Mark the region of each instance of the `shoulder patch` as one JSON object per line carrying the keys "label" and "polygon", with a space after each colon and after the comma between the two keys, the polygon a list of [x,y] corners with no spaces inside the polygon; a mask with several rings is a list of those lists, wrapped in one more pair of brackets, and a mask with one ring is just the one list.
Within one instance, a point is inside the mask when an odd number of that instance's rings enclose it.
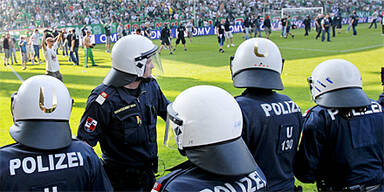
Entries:
{"label": "shoulder patch", "polygon": [[96,99],[96,102],[100,104],[101,106],[103,104],[108,97],[109,96],[106,92],[102,91],[98,96]]}
{"label": "shoulder patch", "polygon": [[154,186],[151,191],[152,192],[159,192],[161,190],[162,184],[157,182],[154,184]]}
{"label": "shoulder patch", "polygon": [[98,122],[92,118],[88,116],[88,117],[84,125],[85,130],[88,132],[94,132]]}
{"label": "shoulder patch", "polygon": [[313,109],[318,105],[314,105],[316,106],[311,107],[304,112],[303,117],[306,117],[312,109]]}

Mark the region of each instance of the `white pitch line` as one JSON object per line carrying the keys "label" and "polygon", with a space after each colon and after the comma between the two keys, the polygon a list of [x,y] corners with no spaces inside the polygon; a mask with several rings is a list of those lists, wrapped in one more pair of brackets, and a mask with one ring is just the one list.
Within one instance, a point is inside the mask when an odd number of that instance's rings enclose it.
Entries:
{"label": "white pitch line", "polygon": [[384,44],[379,44],[375,45],[369,46],[357,48],[344,50],[329,50],[319,49],[303,48],[287,47],[281,47],[279,48],[286,49],[296,50],[311,51],[323,52],[340,53],[344,53],[356,51],[364,50],[372,48],[380,47],[384,47]]}
{"label": "white pitch line", "polygon": [[9,67],[13,72],[18,79],[22,82],[24,81],[20,75],[9,65],[6,66]]}
{"label": "white pitch line", "polygon": [[315,49],[307,48],[303,48],[287,47],[280,47],[278,48],[286,49],[297,50],[310,51],[325,52],[334,52],[336,53],[340,51],[331,50]]}
{"label": "white pitch line", "polygon": [[379,44],[375,45],[369,46],[358,48],[343,50],[339,51],[343,53],[347,52],[350,52],[362,50],[373,48],[380,47],[384,47],[384,44]]}

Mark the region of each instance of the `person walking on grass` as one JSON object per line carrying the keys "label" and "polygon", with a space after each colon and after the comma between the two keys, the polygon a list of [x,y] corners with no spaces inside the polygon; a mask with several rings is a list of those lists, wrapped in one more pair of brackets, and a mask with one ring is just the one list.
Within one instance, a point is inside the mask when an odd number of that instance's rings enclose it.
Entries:
{"label": "person walking on grass", "polygon": [[86,33],[86,35],[83,42],[84,46],[85,54],[85,60],[84,67],[87,68],[88,68],[88,57],[91,60],[92,64],[92,66],[97,66],[94,61],[92,49],[94,46],[94,44],[91,44],[90,35],[91,35],[91,31],[87,30]]}
{"label": "person walking on grass", "polygon": [[27,52],[27,42],[25,36],[21,36],[20,39],[19,43],[18,44],[20,48],[20,50],[22,61],[22,69],[25,70],[26,68],[26,64],[28,59]]}

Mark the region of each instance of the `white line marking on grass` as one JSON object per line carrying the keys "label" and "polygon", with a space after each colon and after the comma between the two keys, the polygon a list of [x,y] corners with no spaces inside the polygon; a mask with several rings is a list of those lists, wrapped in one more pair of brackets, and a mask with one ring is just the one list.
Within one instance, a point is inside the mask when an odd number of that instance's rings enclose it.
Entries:
{"label": "white line marking on grass", "polygon": [[343,53],[347,52],[350,52],[362,50],[373,48],[380,47],[384,47],[384,44],[379,44],[375,45],[369,46],[358,48],[343,50],[339,51]]}
{"label": "white line marking on grass", "polygon": [[310,51],[325,52],[332,52],[336,53],[340,51],[331,50],[317,49],[306,48],[302,48],[286,47],[280,47],[278,48],[286,49],[297,50]]}
{"label": "white line marking on grass", "polygon": [[324,52],[339,53],[344,53],[356,51],[364,50],[372,48],[380,47],[384,47],[384,44],[379,44],[375,45],[363,47],[351,49],[341,50],[329,50],[319,49],[303,48],[287,47],[279,47],[282,49],[300,50],[307,51]]}
{"label": "white line marking on grass", "polygon": [[22,82],[24,81],[20,75],[9,65],[6,66],[9,67],[13,72],[18,79]]}

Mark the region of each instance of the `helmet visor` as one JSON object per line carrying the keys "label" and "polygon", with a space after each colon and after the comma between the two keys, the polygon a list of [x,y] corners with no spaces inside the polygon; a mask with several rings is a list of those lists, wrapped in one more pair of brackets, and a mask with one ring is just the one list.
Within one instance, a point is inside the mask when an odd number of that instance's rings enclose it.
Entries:
{"label": "helmet visor", "polygon": [[164,137],[164,145],[169,148],[174,149],[182,149],[181,141],[182,135],[183,126],[183,122],[178,116],[177,118],[178,113],[174,111],[172,107],[172,103],[167,106],[167,116],[165,132]]}
{"label": "helmet visor", "polygon": [[152,60],[154,67],[153,71],[152,72],[154,76],[162,75],[164,73],[163,69],[162,64],[159,53],[157,50],[153,56],[152,55]]}
{"label": "helmet visor", "polygon": [[154,47],[150,50],[141,54],[142,55],[136,58],[135,59],[136,62],[144,59],[148,59],[151,58],[152,60],[152,62],[155,68],[154,67],[153,74],[156,76],[162,74],[163,74],[163,69],[160,57],[158,50],[158,46],[154,45]]}

